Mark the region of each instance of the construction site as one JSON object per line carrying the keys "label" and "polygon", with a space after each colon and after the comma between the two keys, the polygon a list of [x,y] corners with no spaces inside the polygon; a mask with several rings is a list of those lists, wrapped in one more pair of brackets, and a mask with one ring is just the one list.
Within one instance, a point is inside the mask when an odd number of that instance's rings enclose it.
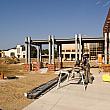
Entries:
{"label": "construction site", "polygon": [[[110,9],[109,9],[103,28],[103,37],[97,37],[84,36],[81,34],[76,34],[70,39],[56,39],[54,35],[49,35],[46,40],[35,40],[30,37],[25,37],[25,54],[22,55],[26,57],[19,60],[20,54],[20,48],[17,49],[18,55],[17,53],[18,58],[13,56],[13,57],[0,58],[0,109],[3,110],[38,110],[74,110],[72,109],[79,110],[108,110],[110,107],[109,101],[110,101],[109,95],[110,87],[109,88],[110,76]],[[37,52],[37,58],[31,58],[31,47],[35,45]],[[42,55],[43,45],[48,45],[48,55]],[[56,56],[55,55],[55,50],[57,51]],[[0,55],[2,57],[2,51]]]}

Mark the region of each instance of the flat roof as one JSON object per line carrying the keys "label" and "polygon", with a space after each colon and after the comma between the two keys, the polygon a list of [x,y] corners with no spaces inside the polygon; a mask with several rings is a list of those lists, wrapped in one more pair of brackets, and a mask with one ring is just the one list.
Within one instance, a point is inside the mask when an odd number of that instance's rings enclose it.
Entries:
{"label": "flat roof", "polygon": [[[87,43],[92,43],[97,42],[95,43],[100,42],[104,42],[104,38],[102,37],[98,37],[100,38],[96,37],[92,38],[93,37],[82,37],[82,42]],[[55,44],[70,44],[75,43],[75,38],[70,38],[72,39],[55,39]],[[35,45],[44,44],[48,44],[49,42],[49,40],[31,40],[31,44]]]}

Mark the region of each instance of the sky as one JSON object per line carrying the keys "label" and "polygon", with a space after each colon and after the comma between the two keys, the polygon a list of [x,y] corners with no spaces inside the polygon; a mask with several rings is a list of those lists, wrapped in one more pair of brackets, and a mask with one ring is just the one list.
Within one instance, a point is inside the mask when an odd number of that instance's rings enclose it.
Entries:
{"label": "sky", "polygon": [[26,36],[30,36],[33,40],[42,39],[48,39],[48,35],[55,35],[55,38],[72,38],[75,34],[79,34],[79,33],[84,35],[96,37],[101,37],[102,35],[102,30],[110,5],[110,0],[0,0],[0,50],[7,49],[14,47],[18,44],[24,44],[24,40]]}

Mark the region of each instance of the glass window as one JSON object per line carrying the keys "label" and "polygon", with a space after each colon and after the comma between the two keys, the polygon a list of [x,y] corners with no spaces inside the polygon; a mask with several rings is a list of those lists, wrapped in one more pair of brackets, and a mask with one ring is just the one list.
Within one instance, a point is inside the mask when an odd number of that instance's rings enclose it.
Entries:
{"label": "glass window", "polygon": [[66,52],[71,52],[71,50],[66,50]]}
{"label": "glass window", "polygon": [[75,50],[72,50],[72,52],[75,52]]}
{"label": "glass window", "polygon": [[67,58],[70,58],[70,54],[65,54],[66,59]]}
{"label": "glass window", "polygon": [[71,54],[72,59],[75,58],[75,54]]}
{"label": "glass window", "polygon": [[17,48],[17,53],[20,53],[20,48]]}
{"label": "glass window", "polygon": [[62,52],[65,52],[65,50],[62,50]]}

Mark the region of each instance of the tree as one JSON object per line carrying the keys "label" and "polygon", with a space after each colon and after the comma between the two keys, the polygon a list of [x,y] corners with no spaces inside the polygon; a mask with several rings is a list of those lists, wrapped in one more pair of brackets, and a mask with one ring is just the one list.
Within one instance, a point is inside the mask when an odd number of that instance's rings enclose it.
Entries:
{"label": "tree", "polygon": [[[43,49],[42,51],[42,55],[48,55],[49,54],[49,50],[47,49]],[[57,50],[54,50],[54,53],[56,59],[57,57]]]}
{"label": "tree", "polygon": [[49,53],[48,49],[43,49],[42,51],[42,55],[48,55]]}
{"label": "tree", "polygon": [[37,56],[37,51],[35,47],[33,46],[31,46],[31,58],[36,58]]}
{"label": "tree", "polygon": [[55,59],[56,57],[57,59],[57,54],[58,54],[57,50],[54,50]]}

